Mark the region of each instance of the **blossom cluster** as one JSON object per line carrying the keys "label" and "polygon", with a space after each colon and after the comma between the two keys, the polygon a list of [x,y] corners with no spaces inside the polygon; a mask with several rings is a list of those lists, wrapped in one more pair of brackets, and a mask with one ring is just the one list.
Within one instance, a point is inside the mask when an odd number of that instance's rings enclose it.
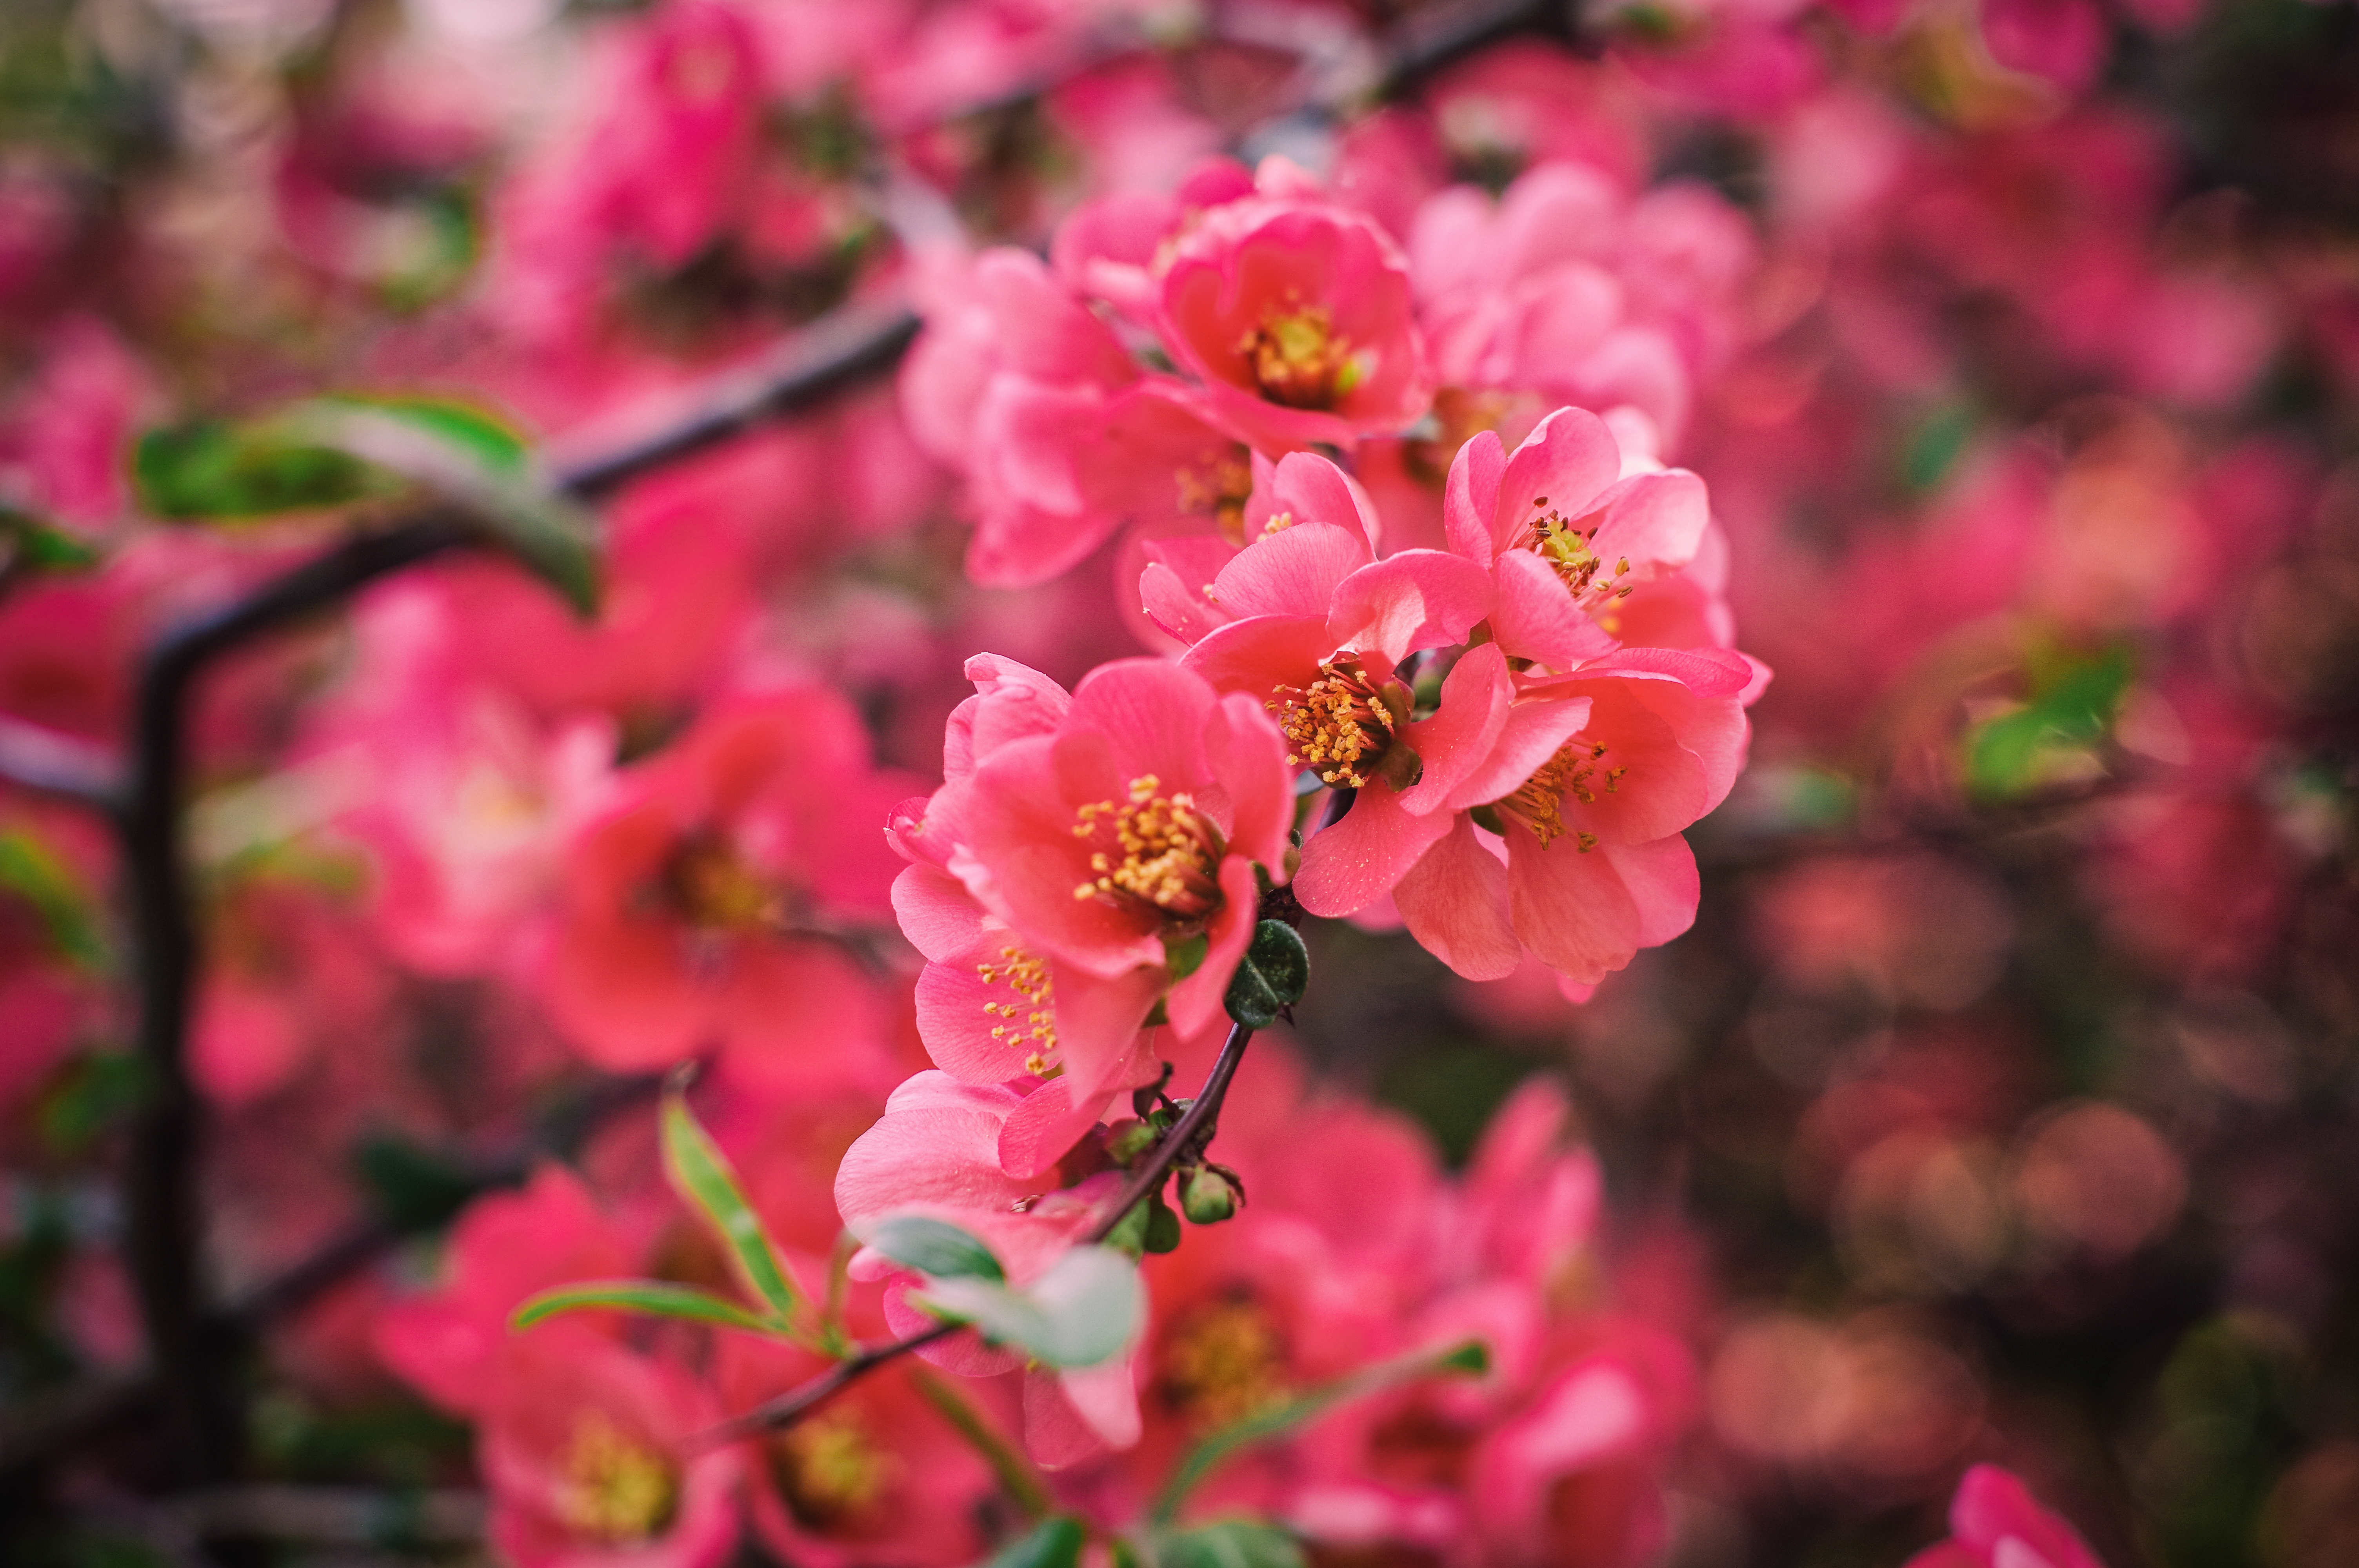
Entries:
{"label": "blossom cluster", "polygon": [[[2353,1121],[2354,649],[2359,649],[2359,272],[2345,243],[2354,11],[2304,0],[1614,0],[1457,33],[1450,7],[1270,0],[715,0],[115,6],[60,1],[0,37],[0,1385],[28,1553],[284,1531],[291,1551],[336,1530],[310,1483],[426,1499],[514,1568],[1432,1563],[1469,1568],[1834,1559],[1935,1568],[2090,1568],[2148,1556],[2324,1568],[2354,1554],[2348,1211],[2332,1183]],[[178,1026],[149,825],[121,791],[156,732],[153,647],[358,540],[422,526],[465,539],[300,622],[268,614],[175,696],[190,982]],[[20,1465],[16,1411],[160,1409],[210,1380],[248,1410],[238,1454],[150,1454],[109,1413]],[[174,1287],[139,1175],[179,1160],[199,1283]],[[254,1355],[176,1362],[173,1290]],[[201,1137],[152,1139],[159,1111],[193,1108]]]}

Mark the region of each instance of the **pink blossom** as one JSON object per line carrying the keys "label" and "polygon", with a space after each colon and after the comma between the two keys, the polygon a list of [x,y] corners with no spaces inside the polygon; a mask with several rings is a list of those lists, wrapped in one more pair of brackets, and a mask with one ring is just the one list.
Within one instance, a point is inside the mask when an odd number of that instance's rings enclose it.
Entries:
{"label": "pink blossom", "polygon": [[744,1459],[735,1447],[690,1448],[686,1441],[719,1422],[722,1411],[712,1391],[677,1365],[638,1355],[576,1325],[559,1323],[518,1336],[503,1348],[486,1390],[478,1441],[479,1466],[493,1498],[489,1539],[502,1556],[520,1568],[715,1568],[735,1546]]}
{"label": "pink blossom", "polygon": [[1255,196],[1212,208],[1180,240],[1162,276],[1158,304],[1161,333],[1176,360],[1202,377],[1215,414],[1257,449],[1277,452],[1318,440],[1349,446],[1362,436],[1394,433],[1423,414],[1430,395],[1422,338],[1414,317],[1407,262],[1387,234],[1372,221],[1313,198],[1284,171],[1265,166]]}
{"label": "pink blossom", "polygon": [[561,917],[540,990],[557,1025],[592,1059],[612,1067],[657,1067],[718,1045],[730,1069],[758,1078],[825,1082],[859,1081],[878,1069],[879,1004],[845,941],[886,912],[890,857],[876,840],[836,830],[843,816],[883,815],[886,803],[907,794],[907,782],[870,768],[868,738],[847,702],[823,687],[793,686],[723,703],[668,750],[618,779],[613,804],[582,829],[570,851]]}
{"label": "pink blossom", "polygon": [[[561,1166],[544,1164],[519,1192],[489,1195],[472,1203],[453,1227],[445,1249],[444,1276],[438,1289],[386,1307],[375,1324],[377,1351],[387,1364],[440,1405],[459,1413],[481,1411],[489,1394],[492,1373],[514,1336],[508,1324],[514,1310],[533,1295],[560,1284],[630,1276],[638,1250],[596,1204],[579,1178]],[[566,1332],[618,1319],[582,1317],[560,1326]]]}
{"label": "pink blossom", "polygon": [[[892,838],[912,864],[894,889],[904,932],[939,967],[924,986],[929,1049],[968,1079],[1062,1067],[1053,1088],[1084,1126],[1133,1070],[1139,1028],[1159,999],[1176,1030],[1194,1035],[1212,1022],[1256,917],[1256,862],[1281,876],[1292,807],[1278,733],[1256,701],[1220,696],[1198,676],[1154,659],[1118,661],[1095,669],[1072,694],[1014,662],[981,655],[967,665],[979,695],[954,715],[945,741],[945,785],[917,813],[900,812]],[[972,965],[982,989],[1005,985],[1003,1035],[981,1029],[980,989],[957,971]],[[1184,974],[1175,973],[1172,955],[1193,946],[1199,957]]]}
{"label": "pink blossom", "polygon": [[1917,1554],[1908,1561],[1908,1568],[2103,1568],[2096,1557],[2066,1521],[2041,1507],[2019,1477],[1995,1465],[1982,1464],[1967,1470],[1950,1505],[1952,1539]]}

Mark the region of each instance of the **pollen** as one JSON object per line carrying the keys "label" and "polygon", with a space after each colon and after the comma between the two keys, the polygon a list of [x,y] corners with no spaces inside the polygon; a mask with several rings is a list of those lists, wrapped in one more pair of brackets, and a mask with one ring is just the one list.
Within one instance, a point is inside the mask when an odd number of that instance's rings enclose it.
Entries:
{"label": "pollen", "polygon": [[1176,469],[1173,474],[1175,504],[1180,513],[1208,517],[1230,544],[1242,546],[1245,543],[1243,528],[1244,510],[1252,491],[1252,475],[1247,449],[1241,444],[1206,457],[1202,461]]}
{"label": "pollen", "polygon": [[1126,800],[1089,803],[1079,807],[1071,832],[1093,846],[1087,864],[1093,874],[1075,886],[1075,900],[1098,899],[1115,903],[1144,904],[1188,920],[1210,912],[1220,901],[1221,893],[1215,872],[1224,849],[1217,828],[1197,810],[1192,795],[1185,792],[1164,793],[1158,777],[1150,773],[1129,781]]}
{"label": "pollen", "polygon": [[1275,715],[1289,748],[1288,765],[1311,768],[1327,785],[1352,788],[1364,787],[1373,769],[1394,737],[1397,721],[1392,709],[1380,698],[1355,661],[1344,660],[1321,664],[1320,676],[1305,687],[1277,686],[1265,707]]}
{"label": "pollen", "polygon": [[1599,792],[1616,793],[1630,769],[1620,766],[1600,769],[1609,749],[1604,744],[1575,740],[1561,747],[1514,792],[1491,805],[1500,815],[1516,818],[1531,830],[1544,850],[1558,838],[1571,835],[1581,853],[1586,853],[1599,842],[1596,835],[1567,826],[1564,816],[1568,801],[1582,806],[1597,805]]}
{"label": "pollen", "polygon": [[987,987],[1006,983],[1013,1000],[984,1001],[983,1011],[987,1017],[1003,1020],[990,1029],[991,1037],[1012,1046],[1029,1048],[1025,1065],[1027,1072],[1041,1076],[1049,1070],[1058,1044],[1053,999],[1053,981],[1045,961],[1013,945],[1000,948],[997,963],[979,963],[976,972]]}
{"label": "pollen", "polygon": [[812,1529],[838,1528],[870,1512],[881,1500],[900,1468],[897,1456],[879,1445],[857,1414],[838,1409],[797,1424],[773,1438],[769,1451],[770,1468],[780,1492],[799,1521]]}
{"label": "pollen", "polygon": [[1158,1357],[1158,1392],[1183,1420],[1199,1428],[1224,1426],[1283,1403],[1288,1392],[1285,1342],[1267,1311],[1250,1299],[1228,1299],[1206,1303],[1184,1314],[1173,1326]]}
{"label": "pollen", "polygon": [[1610,572],[1592,546],[1603,519],[1596,514],[1568,520],[1560,510],[1549,508],[1547,496],[1538,496],[1532,503],[1537,515],[1531,520],[1525,544],[1549,564],[1574,600],[1597,601],[1627,597],[1634,585],[1624,582],[1633,569],[1626,556],[1617,557]]}
{"label": "pollen", "polygon": [[1284,406],[1310,409],[1332,407],[1364,378],[1364,369],[1348,339],[1336,331],[1328,309],[1314,305],[1266,315],[1259,325],[1243,335],[1237,345],[1250,375],[1265,397]]}
{"label": "pollen", "polygon": [[670,1523],[678,1505],[679,1479],[676,1465],[667,1454],[623,1432],[602,1411],[592,1409],[578,1421],[560,1465],[560,1476],[555,1494],[555,1510],[562,1522],[575,1532],[614,1544],[639,1543],[658,1535]]}

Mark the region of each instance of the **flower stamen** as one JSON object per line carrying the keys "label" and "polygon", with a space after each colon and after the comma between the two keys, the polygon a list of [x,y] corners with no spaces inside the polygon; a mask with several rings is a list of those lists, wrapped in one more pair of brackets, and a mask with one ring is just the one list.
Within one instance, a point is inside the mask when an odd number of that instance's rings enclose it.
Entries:
{"label": "flower stamen", "polygon": [[1305,687],[1278,686],[1265,706],[1276,718],[1288,746],[1288,765],[1313,769],[1324,784],[1350,788],[1364,788],[1395,735],[1398,719],[1355,661],[1346,659],[1321,665],[1319,676]]}
{"label": "flower stamen", "polygon": [[1222,897],[1215,872],[1224,850],[1217,828],[1196,810],[1192,795],[1183,791],[1164,795],[1158,777],[1150,773],[1130,781],[1127,802],[1103,801],[1085,804],[1077,810],[1073,836],[1101,844],[1088,859],[1093,876],[1075,886],[1074,898],[1144,903],[1188,920],[1211,912]]}

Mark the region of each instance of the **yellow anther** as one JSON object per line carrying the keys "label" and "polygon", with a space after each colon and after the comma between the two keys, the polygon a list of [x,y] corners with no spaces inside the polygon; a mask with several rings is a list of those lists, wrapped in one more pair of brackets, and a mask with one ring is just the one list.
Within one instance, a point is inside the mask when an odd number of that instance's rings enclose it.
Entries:
{"label": "yellow anther", "polygon": [[[1544,849],[1570,832],[1584,854],[1599,841],[1595,835],[1569,827],[1562,816],[1568,798],[1582,806],[1595,806],[1598,797],[1590,784],[1597,773],[1596,762],[1607,753],[1603,743],[1571,741],[1562,746],[1512,794],[1490,804],[1496,812],[1524,823]],[[1618,783],[1631,771],[1625,766],[1606,771],[1603,785],[1608,793],[1618,793]]]}
{"label": "yellow anther", "polygon": [[1379,697],[1355,661],[1340,659],[1321,665],[1319,676],[1304,687],[1279,687],[1265,708],[1277,715],[1281,731],[1288,745],[1288,765],[1312,768],[1325,784],[1352,788],[1364,787],[1372,769],[1392,740],[1397,724],[1394,712]]}
{"label": "yellow anther", "polygon": [[1264,396],[1283,406],[1300,408],[1330,408],[1363,379],[1365,373],[1348,339],[1335,331],[1331,314],[1321,306],[1310,306],[1287,313],[1273,313],[1239,339],[1238,349],[1253,379]]}
{"label": "yellow anther", "polygon": [[1129,782],[1126,803],[1094,802],[1079,807],[1074,833],[1082,838],[1099,837],[1105,847],[1089,856],[1089,868],[1099,874],[1076,885],[1075,899],[1139,900],[1169,914],[1189,918],[1207,913],[1221,898],[1214,874],[1223,852],[1217,829],[1196,811],[1192,795],[1183,791],[1164,795],[1159,777],[1147,773]]}
{"label": "yellow anther", "polygon": [[678,1505],[679,1485],[677,1466],[668,1454],[624,1432],[602,1411],[592,1408],[578,1420],[560,1462],[555,1510],[563,1523],[575,1531],[612,1544],[640,1543],[659,1533],[669,1524]]}

